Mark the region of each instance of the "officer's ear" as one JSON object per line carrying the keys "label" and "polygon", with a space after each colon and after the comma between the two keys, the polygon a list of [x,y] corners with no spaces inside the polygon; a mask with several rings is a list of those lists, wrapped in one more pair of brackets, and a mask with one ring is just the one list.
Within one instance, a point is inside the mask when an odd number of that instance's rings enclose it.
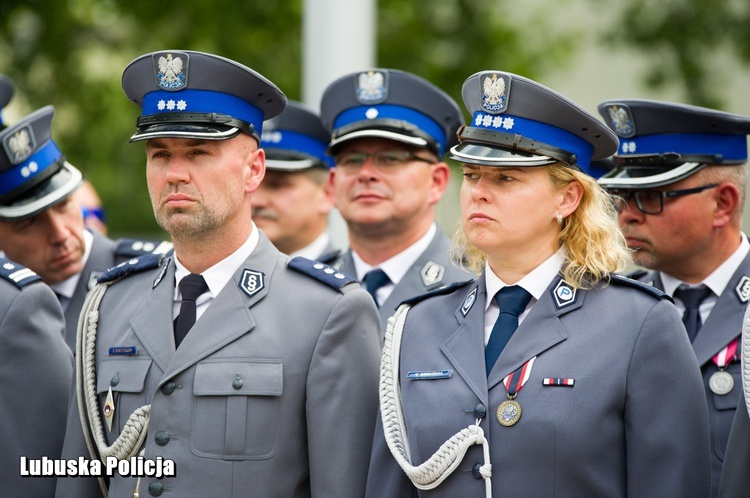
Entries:
{"label": "officer's ear", "polygon": [[265,165],[265,152],[262,148],[258,148],[246,154],[246,158],[248,169],[248,173],[245,179],[245,189],[246,193],[252,193],[258,189],[265,175],[266,168]]}
{"label": "officer's ear", "polygon": [[735,220],[740,218],[737,215],[742,208],[740,204],[740,193],[738,187],[731,183],[727,182],[719,184],[714,190],[713,197],[715,202],[713,228],[720,228],[725,226]]}
{"label": "officer's ear", "polygon": [[436,204],[442,197],[446,190],[447,189],[450,177],[450,169],[445,162],[440,161],[430,165],[432,182],[429,199],[429,203],[432,205]]}
{"label": "officer's ear", "polygon": [[574,180],[570,182],[562,188],[562,199],[557,212],[564,218],[565,218],[572,214],[577,208],[583,196],[584,188],[580,182]]}

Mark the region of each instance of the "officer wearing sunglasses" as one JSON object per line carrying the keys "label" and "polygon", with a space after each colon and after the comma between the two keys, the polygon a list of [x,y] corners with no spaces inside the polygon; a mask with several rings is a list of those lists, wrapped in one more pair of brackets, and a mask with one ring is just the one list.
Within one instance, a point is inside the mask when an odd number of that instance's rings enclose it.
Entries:
{"label": "officer wearing sunglasses", "polygon": [[693,106],[647,100],[617,100],[600,103],[599,112],[619,137],[619,151],[613,158],[616,167],[599,179],[599,183],[612,195],[621,229],[633,254],[634,262],[644,268],[631,276],[655,286],[673,297],[680,312],[703,376],[711,423],[712,497],[717,495],[728,438],[742,389],[739,342],[744,312],[750,297],[750,244],[741,229],[747,177],[747,135],[750,131],[750,118]]}

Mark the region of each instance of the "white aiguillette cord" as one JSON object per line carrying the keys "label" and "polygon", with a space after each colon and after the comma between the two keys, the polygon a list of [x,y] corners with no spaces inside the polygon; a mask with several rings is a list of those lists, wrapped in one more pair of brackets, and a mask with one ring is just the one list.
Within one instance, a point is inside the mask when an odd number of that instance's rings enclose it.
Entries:
{"label": "white aiguillette cord", "polygon": [[490,463],[489,444],[480,425],[481,419],[477,419],[475,424],[461,430],[444,443],[427,461],[418,466],[412,465],[401,399],[401,392],[398,377],[400,358],[401,339],[409,305],[401,305],[396,312],[388,321],[381,364],[379,393],[381,415],[386,442],[393,456],[415,486],[420,489],[435,489],[458,467],[471,445],[483,445],[484,462],[479,471],[485,481],[486,497],[491,498],[491,473],[492,467]]}
{"label": "white aiguillette cord", "polygon": [[[96,388],[97,380],[95,359],[97,327],[99,316],[99,306],[106,290],[111,282],[98,284],[89,292],[79,317],[76,345],[76,387],[79,412],[83,435],[92,460],[99,458],[105,463],[106,457],[114,457],[122,461],[136,455],[147,434],[150,411],[150,405],[141,406],[130,415],[121,433],[111,446],[107,445],[103,427]],[[99,484],[105,498],[109,495],[103,477],[99,477]]]}
{"label": "white aiguillette cord", "polygon": [[746,409],[750,417],[750,362],[750,335],[750,306],[746,310],[743,321],[741,340],[741,375],[743,391],[745,398]]}

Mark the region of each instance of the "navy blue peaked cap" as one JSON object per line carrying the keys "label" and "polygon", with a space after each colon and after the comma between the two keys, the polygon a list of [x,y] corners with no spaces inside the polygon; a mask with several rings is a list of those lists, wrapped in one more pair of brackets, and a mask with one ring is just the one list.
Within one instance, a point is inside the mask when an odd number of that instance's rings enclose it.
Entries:
{"label": "navy blue peaked cap", "polygon": [[463,121],[459,107],[451,97],[429,81],[410,73],[393,69],[372,69],[346,75],[331,83],[324,91],[321,102],[321,117],[324,125],[331,133],[330,150],[348,140],[363,137],[377,137],[389,139],[428,149],[440,157],[456,142],[455,133]]}
{"label": "navy blue peaked cap", "polygon": [[68,198],[82,183],[83,177],[80,171],[66,161],[64,156],[51,137],[51,124],[54,113],[54,106],[46,106],[25,117],[13,125],[0,132],[0,143],[3,147],[0,151],[0,219],[6,221],[18,221],[31,217]]}
{"label": "navy blue peaked cap", "polygon": [[264,122],[260,145],[266,152],[266,168],[274,170],[301,170],[316,166],[326,168],[333,166],[333,159],[326,152],[330,138],[330,134],[324,127],[319,116],[315,112],[299,102],[288,101],[287,106],[281,114]]}
{"label": "navy blue peaked cap", "polygon": [[598,180],[605,188],[628,188],[637,189],[663,186],[682,180],[709,165],[737,166],[747,161],[747,136],[750,132],[750,118],[701,107],[661,101],[630,99],[604,101],[597,108],[608,125],[619,136],[619,150],[613,157],[616,167]]}
{"label": "navy blue peaked cap", "polygon": [[137,123],[138,130],[131,138],[131,142],[163,137],[220,140],[231,138],[243,131],[260,141],[263,121],[281,113],[286,105],[287,98],[278,87],[259,73],[241,64],[226,58],[202,52],[166,50],[142,55],[130,63],[123,72],[122,86],[127,98],[142,108],[142,114]]}
{"label": "navy blue peaked cap", "polygon": [[566,97],[536,82],[521,76],[501,71],[487,70],[473,74],[464,82],[462,90],[463,100],[472,118],[470,123],[459,131],[460,144],[452,149],[450,157],[463,163],[493,166],[538,166],[561,162],[588,173],[591,161],[607,158],[616,152],[618,138],[600,120]]}

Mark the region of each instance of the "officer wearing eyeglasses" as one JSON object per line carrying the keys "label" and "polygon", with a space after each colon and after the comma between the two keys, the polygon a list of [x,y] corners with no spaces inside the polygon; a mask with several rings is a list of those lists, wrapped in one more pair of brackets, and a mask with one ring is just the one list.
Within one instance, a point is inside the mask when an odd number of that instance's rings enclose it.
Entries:
{"label": "officer wearing eyeglasses", "polygon": [[730,430],[741,391],[739,338],[744,312],[750,297],[750,244],[741,229],[747,177],[747,135],[750,131],[750,118],[698,107],[665,102],[640,100],[617,100],[600,103],[599,112],[620,138],[619,152],[613,157],[616,167],[598,180],[610,193],[617,208],[620,226],[636,263],[649,271],[637,271],[633,276],[664,291],[675,299],[702,371],[710,416],[712,444],[712,496],[716,496]]}
{"label": "officer wearing eyeglasses", "polygon": [[450,283],[469,279],[473,276],[460,268],[450,256],[450,241],[435,223],[435,207],[448,186],[450,171],[443,159],[446,150],[457,142],[456,131],[462,123],[461,111],[451,97],[431,83],[413,74],[391,69],[373,69],[346,75],[330,84],[322,96],[321,113],[324,124],[332,133],[329,149],[335,163],[330,178],[335,204],[347,224],[350,249],[337,263],[338,268],[361,281],[377,302],[384,331],[387,320],[403,300]]}

